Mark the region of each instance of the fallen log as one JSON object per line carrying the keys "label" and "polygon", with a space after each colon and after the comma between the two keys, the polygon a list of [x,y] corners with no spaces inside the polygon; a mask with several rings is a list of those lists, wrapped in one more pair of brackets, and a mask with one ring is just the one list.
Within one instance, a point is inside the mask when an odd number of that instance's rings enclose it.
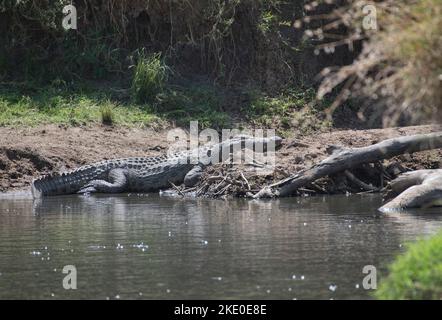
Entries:
{"label": "fallen log", "polygon": [[325,176],[345,171],[365,163],[371,163],[390,158],[407,153],[411,153],[439,148],[442,148],[442,132],[435,132],[437,133],[421,134],[394,138],[385,140],[376,144],[364,147],[349,149],[336,147],[332,149],[332,154],[327,158],[315,165],[278,182],[263,188],[253,196],[253,198],[290,196],[298,189],[316,180]]}
{"label": "fallen log", "polygon": [[384,205],[379,210],[382,212],[388,212],[401,210],[411,208],[424,208],[442,205],[442,169],[438,169],[434,170],[420,170],[409,172],[402,174],[390,183],[389,187],[394,194],[400,194]]}
{"label": "fallen log", "polygon": [[425,179],[431,175],[436,173],[440,173],[440,169],[430,169],[428,170],[419,170],[407,172],[401,174],[395,179],[390,182],[387,187],[384,191],[385,195],[384,196],[384,201],[388,201],[394,198],[400,194],[407,189],[415,185],[418,185],[423,183]]}

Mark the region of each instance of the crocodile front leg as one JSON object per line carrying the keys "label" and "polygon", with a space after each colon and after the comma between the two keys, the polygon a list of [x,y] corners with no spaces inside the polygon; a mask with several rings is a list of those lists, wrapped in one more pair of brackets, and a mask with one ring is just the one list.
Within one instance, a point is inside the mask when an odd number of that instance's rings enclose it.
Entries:
{"label": "crocodile front leg", "polygon": [[109,182],[104,180],[93,180],[88,183],[81,188],[77,193],[83,194],[86,193],[121,193],[127,190],[127,184],[128,186],[127,177],[127,170],[123,169],[113,169],[109,171],[108,178]]}

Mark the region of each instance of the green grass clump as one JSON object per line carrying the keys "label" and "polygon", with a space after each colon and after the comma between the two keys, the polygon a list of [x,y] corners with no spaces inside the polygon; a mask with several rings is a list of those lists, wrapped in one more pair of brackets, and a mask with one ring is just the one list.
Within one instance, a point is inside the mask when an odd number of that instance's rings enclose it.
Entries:
{"label": "green grass clump", "polygon": [[442,299],[442,232],[441,232],[427,240],[421,240],[416,243],[409,245],[405,254],[399,256],[396,260],[390,267],[390,275],[381,283],[380,288],[376,291],[375,296],[380,299]]}
{"label": "green grass clump", "polygon": [[169,69],[162,58],[160,52],[152,55],[147,55],[142,52],[139,56],[138,61],[135,67],[135,71],[132,83],[132,94],[135,102],[140,103],[152,102],[158,93],[162,92],[168,77]]}
{"label": "green grass clump", "polygon": [[109,102],[109,103],[103,105],[100,109],[101,117],[101,121],[103,125],[109,125],[109,126],[113,125],[114,121],[114,116],[112,103]]}

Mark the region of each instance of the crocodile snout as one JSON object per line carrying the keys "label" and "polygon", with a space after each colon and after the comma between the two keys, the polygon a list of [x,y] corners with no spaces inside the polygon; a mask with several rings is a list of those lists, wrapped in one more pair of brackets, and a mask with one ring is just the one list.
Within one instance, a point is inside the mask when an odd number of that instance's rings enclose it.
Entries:
{"label": "crocodile snout", "polygon": [[282,146],[282,143],[283,139],[281,137],[277,136],[276,136],[273,138],[275,142],[275,146],[277,150],[278,149]]}

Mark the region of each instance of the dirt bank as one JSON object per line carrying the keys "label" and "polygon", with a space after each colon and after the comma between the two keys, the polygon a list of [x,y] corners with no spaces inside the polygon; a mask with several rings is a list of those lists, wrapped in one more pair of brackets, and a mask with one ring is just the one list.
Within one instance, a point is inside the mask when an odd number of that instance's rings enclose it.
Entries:
{"label": "dirt bank", "polygon": [[[28,188],[33,178],[54,171],[68,170],[87,163],[113,158],[137,156],[153,156],[165,154],[167,146],[167,131],[157,131],[150,129],[139,129],[111,128],[99,126],[77,127],[67,127],[50,125],[33,128],[0,128],[0,192],[14,191]],[[286,139],[281,150],[277,154],[277,169],[274,174],[255,180],[256,184],[267,183],[278,179],[318,162],[327,156],[326,148],[331,145],[340,145],[348,147],[358,147],[372,144],[385,139],[405,135],[440,131],[441,127],[431,126],[416,126],[410,127],[364,130],[351,130],[324,132],[298,138]],[[441,168],[442,150],[436,150],[401,156],[384,163],[387,165],[392,163],[399,164],[405,169],[434,168]]]}
{"label": "dirt bank", "polygon": [[0,192],[27,188],[34,177],[51,172],[69,170],[87,163],[118,157],[145,156],[154,156],[162,153],[167,145],[166,134],[152,130],[143,130],[119,128],[111,128],[99,126],[77,127],[68,127],[52,125],[47,125],[34,128],[0,128]]}

